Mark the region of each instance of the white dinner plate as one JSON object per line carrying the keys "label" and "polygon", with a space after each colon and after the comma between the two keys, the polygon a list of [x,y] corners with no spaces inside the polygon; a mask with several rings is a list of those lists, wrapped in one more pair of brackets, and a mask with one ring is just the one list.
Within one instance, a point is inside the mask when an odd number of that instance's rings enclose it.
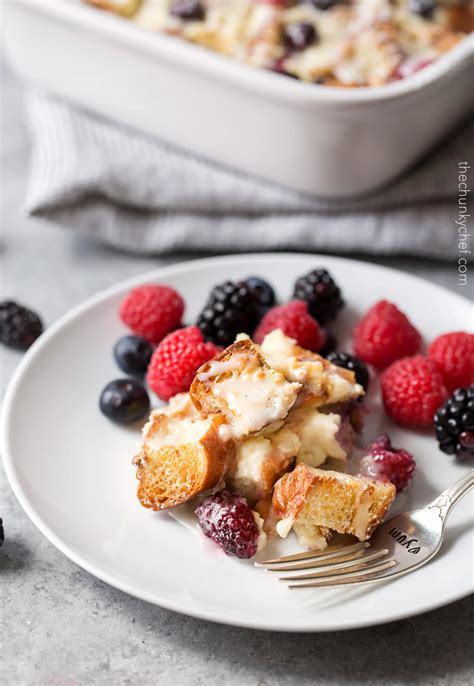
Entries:
{"label": "white dinner plate", "polygon": [[[190,531],[165,513],[155,513],[141,507],[136,497],[136,479],[131,461],[139,440],[139,427],[123,428],[112,424],[98,412],[99,392],[108,381],[124,375],[114,365],[112,350],[115,340],[127,331],[116,314],[122,297],[133,286],[149,282],[163,282],[180,290],[186,301],[185,322],[193,322],[213,285],[225,280],[260,275],[272,282],[281,300],[289,298],[295,277],[322,265],[329,269],[341,287],[347,304],[334,327],[343,349],[347,348],[354,323],[377,299],[386,298],[399,304],[421,331],[426,342],[443,332],[468,328],[471,315],[470,303],[459,296],[412,276],[365,263],[326,256],[280,254],[225,257],[195,261],[159,269],[116,286],[92,298],[50,327],[22,360],[6,395],[3,420],[4,460],[9,481],[23,508],[42,533],[70,559],[102,580],[130,594],[173,610],[210,620],[247,627],[287,631],[321,631],[361,627],[403,618],[444,605],[470,593],[473,585],[472,499],[465,498],[450,517],[442,551],[433,562],[412,574],[394,581],[346,589],[290,590],[251,563],[225,557],[209,540]],[[404,430],[393,425],[380,410],[373,413],[365,434],[367,441],[382,429],[389,431],[395,446],[403,446],[415,455],[418,467],[411,489],[395,506],[394,511],[422,506],[461,476],[466,467],[440,452],[431,434]],[[299,548],[292,539],[285,550]],[[376,396],[371,404],[378,408]]]}

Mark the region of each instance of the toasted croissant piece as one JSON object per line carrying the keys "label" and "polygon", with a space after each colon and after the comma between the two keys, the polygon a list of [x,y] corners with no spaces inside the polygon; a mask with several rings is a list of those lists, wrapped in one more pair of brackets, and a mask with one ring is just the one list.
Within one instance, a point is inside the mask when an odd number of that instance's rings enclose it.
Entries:
{"label": "toasted croissant piece", "polygon": [[260,350],[263,357],[270,366],[285,375],[288,380],[301,383],[303,387],[298,399],[298,406],[303,404],[318,407],[349,401],[364,395],[364,390],[356,381],[354,373],[349,370],[336,366],[316,353],[304,349],[297,345],[296,341],[286,336],[281,330],[277,329],[266,336],[262,342]]}
{"label": "toasted croissant piece", "polygon": [[190,389],[190,395],[197,409],[204,414],[218,413],[224,416],[229,426],[232,437],[238,439],[261,430],[265,427],[285,418],[296,399],[302,384],[296,382],[288,381],[281,372],[271,368],[264,360],[257,347],[248,338],[236,342],[223,351],[218,357],[202,366],[198,371]]}
{"label": "toasted croissant piece", "polygon": [[292,464],[300,448],[300,441],[297,435],[292,430],[285,427],[272,426],[256,435],[251,436],[238,443],[236,449],[236,456],[231,465],[226,480],[229,487],[241,494],[252,504],[264,498],[272,492],[274,483],[285,473]]}
{"label": "toasted croissant piece", "polygon": [[293,527],[300,543],[306,547],[319,549],[325,547],[328,534],[333,531],[343,534],[352,534],[362,541],[367,540],[382,520],[395,497],[396,489],[390,482],[378,481],[333,471],[312,468],[300,462],[293,471],[281,477],[275,485],[272,502],[273,511],[279,522],[276,527],[279,534],[285,537]]}
{"label": "toasted croissant piece", "polygon": [[136,466],[139,483],[137,494],[142,506],[156,510],[161,510],[176,506],[217,486],[222,480],[234,455],[234,443],[221,440],[219,430],[225,421],[222,416],[214,415],[203,418],[190,408],[178,407],[175,415],[169,408],[152,413],[149,421],[144,428],[142,449],[133,461]]}

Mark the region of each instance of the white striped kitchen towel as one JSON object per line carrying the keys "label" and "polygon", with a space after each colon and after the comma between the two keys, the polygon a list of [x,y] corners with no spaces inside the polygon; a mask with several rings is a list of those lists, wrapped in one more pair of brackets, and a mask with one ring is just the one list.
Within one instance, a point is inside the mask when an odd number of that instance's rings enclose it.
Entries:
{"label": "white striped kitchen towel", "polygon": [[352,253],[403,254],[455,260],[458,251],[456,219],[458,184],[458,163],[472,153],[474,145],[474,122],[467,124],[409,173],[386,189],[363,199],[330,201],[302,195],[213,164],[43,94],[33,93],[27,97],[27,114],[33,142],[33,152],[26,206],[28,212],[121,249],[144,254],[162,254],[174,251],[236,251],[288,249]]}

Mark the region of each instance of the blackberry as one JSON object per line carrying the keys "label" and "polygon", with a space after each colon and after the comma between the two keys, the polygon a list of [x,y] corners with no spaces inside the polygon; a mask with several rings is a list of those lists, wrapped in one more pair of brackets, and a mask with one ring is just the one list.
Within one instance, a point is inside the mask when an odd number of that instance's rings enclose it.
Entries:
{"label": "blackberry", "polygon": [[0,303],[0,342],[6,345],[14,348],[26,350],[40,336],[43,331],[43,324],[37,314],[30,310],[12,301],[5,301]]}
{"label": "blackberry", "polygon": [[328,354],[334,352],[338,346],[337,340],[333,332],[327,329],[324,329],[325,338],[325,342],[322,348],[317,353],[323,357],[327,357]]}
{"label": "blackberry", "polygon": [[439,410],[435,414],[433,419],[436,433],[436,437],[439,443],[440,450],[449,455],[456,455],[461,461],[474,456],[474,384],[466,388],[457,389]]}
{"label": "blackberry", "polygon": [[326,269],[316,269],[297,279],[294,288],[293,299],[298,299],[307,302],[310,314],[322,325],[329,321],[333,320],[338,312],[344,304],[340,290]]}
{"label": "blackberry", "polygon": [[367,391],[370,379],[368,370],[365,364],[357,357],[344,352],[333,352],[326,356],[328,360],[337,366],[342,367],[351,371],[354,372],[357,383],[363,386],[364,390]]}
{"label": "blackberry", "polygon": [[240,333],[252,334],[258,322],[258,302],[255,292],[244,282],[236,283],[228,281],[213,288],[205,306],[198,317],[197,323],[206,341],[211,341],[218,345],[226,346],[234,342],[236,336]]}

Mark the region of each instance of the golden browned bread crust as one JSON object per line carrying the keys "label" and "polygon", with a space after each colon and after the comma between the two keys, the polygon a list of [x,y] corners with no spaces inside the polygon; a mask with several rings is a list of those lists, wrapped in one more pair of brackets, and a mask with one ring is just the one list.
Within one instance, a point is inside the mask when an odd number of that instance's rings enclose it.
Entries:
{"label": "golden browned bread crust", "polygon": [[[462,4],[450,5],[444,5],[441,9],[447,28],[452,29],[450,31],[468,33],[474,30],[474,4],[473,0],[470,0]],[[453,40],[454,43],[460,40],[463,35],[456,35],[457,40]]]}
{"label": "golden browned bread crust", "polygon": [[148,429],[152,427],[154,418],[161,414],[172,416],[176,418],[183,419],[187,418],[192,419],[197,419],[202,418],[191,399],[189,393],[179,393],[170,399],[169,404],[156,409],[151,413],[149,422],[144,426],[143,431],[144,438],[148,435]]}
{"label": "golden browned bread crust", "polygon": [[304,504],[315,479],[313,471],[303,463],[299,463],[291,473],[286,474],[277,481],[274,488],[272,502],[273,509],[275,516],[279,519],[285,519],[290,518],[296,520]]}
{"label": "golden browned bread crust", "polygon": [[142,2],[142,0],[84,0],[89,4],[101,9],[110,11],[125,17],[132,17],[138,9]]}
{"label": "golden browned bread crust", "polygon": [[364,394],[363,388],[357,383],[353,372],[344,368],[336,366],[318,354],[307,350],[299,346],[296,341],[284,335],[281,330],[275,330],[266,336],[261,345],[261,352],[268,365],[285,375],[288,380],[301,382],[303,387],[299,394],[297,404],[318,407],[354,399]]}
{"label": "golden browned bread crust", "polygon": [[[229,346],[219,355],[211,361],[204,364],[197,372],[190,389],[190,395],[194,404],[199,411],[205,413],[218,413],[225,412],[226,408],[213,393],[212,385],[207,382],[209,381],[216,383],[229,377],[233,374],[231,369],[217,374],[213,374],[212,367],[214,362],[231,364],[232,360],[236,356],[245,356],[249,363],[254,363],[264,370],[268,367],[257,348],[249,338],[237,341]],[[241,371],[244,366],[244,362],[240,366]],[[208,379],[204,380],[205,375],[209,375]]]}
{"label": "golden browned bread crust", "polygon": [[191,386],[190,393],[193,402],[198,410],[205,415],[213,413],[224,414],[235,439],[258,431],[268,425],[285,417],[295,401],[301,385],[287,380],[283,374],[269,366],[255,344],[249,338],[237,341],[227,348],[218,356],[205,364],[199,369]]}
{"label": "golden browned bread crust", "polygon": [[368,539],[382,520],[395,497],[396,489],[390,482],[376,482],[369,479],[327,470],[314,469],[300,462],[293,471],[283,476],[275,485],[273,497],[273,508],[278,518],[283,519],[291,518],[295,523],[294,527],[298,536],[298,529],[308,531],[310,527],[324,528],[343,534],[351,534],[362,540]]}
{"label": "golden browned bread crust", "polygon": [[[141,450],[133,462],[136,466],[139,483],[137,494],[142,505],[153,510],[161,510],[176,506],[215,487],[222,479],[233,456],[234,446],[232,442],[223,442],[219,436],[219,428],[224,422],[223,417],[215,415],[204,419],[191,419],[158,413],[152,416],[144,431],[144,441]],[[188,441],[186,435],[193,432]],[[169,442],[166,435],[171,435]]]}

